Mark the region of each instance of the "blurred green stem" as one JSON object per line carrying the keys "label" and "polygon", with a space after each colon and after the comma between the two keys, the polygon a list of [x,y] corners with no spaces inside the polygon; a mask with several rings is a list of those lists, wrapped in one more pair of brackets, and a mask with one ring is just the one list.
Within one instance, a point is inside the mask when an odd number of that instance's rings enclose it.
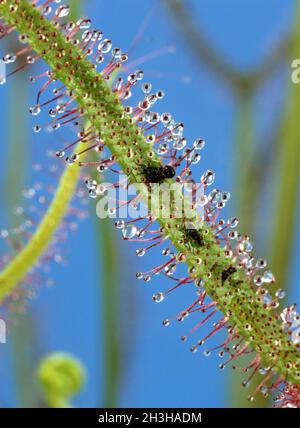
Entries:
{"label": "blurred green stem", "polygon": [[[240,233],[253,235],[255,228],[256,209],[260,194],[260,184],[256,179],[254,172],[254,162],[256,157],[255,150],[255,136],[254,132],[255,128],[253,114],[252,91],[241,92],[237,100],[237,121],[235,143],[234,147],[235,153],[234,174],[236,201],[236,208],[239,221],[239,229]],[[246,376],[244,372],[237,371],[230,373],[231,381],[231,393],[229,405],[236,407],[267,407],[267,401],[261,394],[257,394],[254,402],[250,402],[247,398],[249,394],[248,389],[241,389],[241,385]],[[241,360],[239,364],[241,367],[248,365]],[[251,383],[251,390],[254,389],[255,379]]]}
{"label": "blurred green stem", "polygon": [[[30,144],[26,130],[27,124],[28,94],[26,82],[26,73],[17,73],[14,77],[14,83],[9,91],[8,108],[8,114],[9,128],[7,145],[8,149],[8,155],[5,185],[6,214],[7,213],[9,227],[15,227],[18,218],[13,215],[13,210],[22,203],[22,196],[28,164],[28,154],[30,151]],[[32,377],[33,368],[31,359],[32,355],[33,342],[33,338],[30,333],[32,321],[30,315],[26,314],[18,318],[17,325],[12,327],[11,336],[12,351],[14,362],[14,373],[17,395],[17,402],[20,407],[35,407],[36,401],[36,395],[33,384]],[[18,165],[18,174],[16,174],[16,165]],[[18,123],[16,127],[16,120]]]}
{"label": "blurred green stem", "polygon": [[[14,85],[10,89],[8,103],[9,107],[8,112],[9,129],[7,146],[8,152],[7,169],[5,183],[6,204],[8,213],[9,222],[11,227],[16,225],[16,218],[12,214],[13,209],[19,205],[22,199],[22,191],[24,187],[28,155],[30,148],[27,139],[26,127],[27,123],[26,116],[26,112],[28,109],[27,101],[28,97],[26,81],[26,77],[24,73],[17,73],[14,80]],[[16,174],[16,165],[18,165],[18,174]]]}
{"label": "blurred green stem", "polygon": [[[8,153],[7,169],[5,182],[6,208],[9,226],[13,227],[17,226],[18,217],[12,215],[13,210],[22,203],[22,191],[24,187],[28,164],[31,143],[28,137],[27,129],[28,119],[28,92],[27,79],[28,77],[26,72],[19,72],[14,75],[13,80],[13,84],[9,92],[8,109],[8,120],[10,124],[7,143]],[[35,337],[32,333],[33,321],[29,313],[20,316],[16,325],[12,327],[11,338],[14,362],[14,375],[16,387],[17,399],[17,403],[20,407],[31,408],[36,407],[38,402],[38,397],[33,379],[34,365],[33,359],[35,348]],[[80,1],[78,0],[71,0],[72,14],[76,16]],[[16,174],[16,165],[18,165],[18,174]]]}
{"label": "blurred green stem", "polygon": [[104,367],[103,374],[103,383],[104,397],[102,401],[103,407],[117,407],[118,403],[118,391],[119,385],[121,356],[120,311],[120,305],[121,295],[120,284],[118,247],[110,219],[100,219],[96,218],[96,227],[98,240],[99,256],[101,255],[101,269],[102,275],[99,274],[99,283],[102,284],[101,291],[102,310],[100,326],[102,326],[103,340],[102,353],[103,351],[103,363]]}
{"label": "blurred green stem", "polygon": [[70,10],[69,19],[72,20],[77,21],[81,17],[83,6],[83,2],[84,4],[85,0],[69,0],[68,3],[69,7],[70,5]]}
{"label": "blurred green stem", "polygon": [[270,50],[261,63],[259,67],[251,71],[246,71],[241,70],[232,64],[232,61],[228,60],[224,54],[223,56],[210,41],[207,37],[205,30],[201,27],[201,23],[195,19],[195,16],[189,7],[189,2],[186,0],[160,0],[166,5],[167,9],[175,24],[181,36],[185,41],[187,46],[193,54],[193,58],[198,62],[200,66],[204,65],[219,78],[234,92],[238,94],[245,90],[254,90],[264,83],[277,68],[288,51],[291,41],[291,34],[289,33],[275,44],[274,49]]}
{"label": "blurred green stem", "polygon": [[254,143],[255,139],[254,132],[254,127],[252,109],[252,94],[248,92],[243,92],[238,96],[237,107],[237,127],[234,150],[235,168],[234,166],[235,172],[234,178],[235,184],[235,192],[237,204],[237,214],[239,218],[239,231],[242,233],[250,233],[250,231],[253,227],[253,219],[255,208],[254,200],[257,194],[256,183],[254,179],[248,179],[251,178],[252,165],[252,161],[254,157]]}
{"label": "blurred green stem", "polygon": [[38,407],[38,395],[35,386],[34,377],[33,377],[36,348],[36,339],[34,330],[33,319],[29,314],[24,314],[18,317],[18,324],[13,327],[11,336],[13,350],[14,366],[14,374],[16,387],[17,401],[17,406],[24,408],[34,408]]}
{"label": "blurred green stem", "polygon": [[[274,271],[277,282],[277,287],[281,287],[287,290],[288,276],[291,265],[292,254],[292,250],[294,242],[294,232],[296,223],[297,205],[297,197],[299,185],[300,167],[300,122],[299,118],[300,106],[300,86],[292,83],[289,75],[289,95],[286,105],[280,138],[281,142],[276,167],[277,189],[273,211],[271,238],[270,241],[270,253],[271,251],[270,265]],[[295,26],[295,34],[291,54],[291,58],[298,58],[300,53],[300,0],[296,1]]]}
{"label": "blurred green stem", "polygon": [[[275,289],[283,287],[288,294],[288,275],[290,267],[292,249],[294,242],[294,233],[296,221],[297,205],[297,198],[300,169],[300,124],[299,120],[300,102],[300,86],[290,84],[289,91],[286,103],[286,107],[279,136],[281,143],[277,155],[277,164],[274,170],[275,180],[278,180],[275,195],[275,206],[273,207],[272,228],[270,235],[270,266],[276,277]],[[251,158],[255,159],[248,150],[250,146],[251,114],[241,102],[240,108],[238,140],[240,141],[240,155],[238,161],[240,173],[244,168],[244,179],[240,178],[242,186],[239,195],[239,202],[241,207],[242,231],[251,230],[255,224],[254,220],[259,189],[255,174],[255,169],[251,164]],[[247,400],[248,391],[242,394],[240,390],[240,384],[244,377],[239,374],[233,375],[232,400],[234,407],[266,407],[268,403],[259,393],[252,405]],[[296,58],[300,51],[300,2],[296,1],[296,9],[295,31],[291,48],[291,58]],[[255,389],[261,379],[253,379],[250,389]],[[254,174],[251,180],[251,170]]]}
{"label": "blurred green stem", "polygon": [[[98,258],[101,260],[101,272],[99,272],[99,300],[102,304],[99,323],[100,329],[100,333],[103,339],[99,343],[100,351],[103,358],[102,381],[103,394],[99,393],[104,397],[98,401],[102,407],[112,408],[118,406],[118,391],[120,382],[121,370],[122,337],[120,323],[121,304],[120,265],[121,264],[117,240],[113,229],[111,220],[109,218],[103,219],[96,218],[95,212],[91,213],[95,218],[95,225],[97,241]],[[94,179],[99,181],[99,177],[94,172]],[[94,203],[92,207],[94,210]]]}

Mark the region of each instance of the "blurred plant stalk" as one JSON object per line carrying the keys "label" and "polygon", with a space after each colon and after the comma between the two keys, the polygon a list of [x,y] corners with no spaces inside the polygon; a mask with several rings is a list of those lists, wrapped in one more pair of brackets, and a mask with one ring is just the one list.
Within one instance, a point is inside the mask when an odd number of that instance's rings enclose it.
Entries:
{"label": "blurred plant stalk", "polygon": [[[295,242],[294,231],[296,226],[297,206],[299,190],[300,168],[300,122],[299,118],[300,106],[300,84],[293,84],[289,75],[288,93],[282,126],[279,136],[280,141],[278,153],[278,157],[275,164],[277,192],[273,209],[273,225],[270,242],[270,264],[274,270],[278,286],[287,289],[285,285],[288,284],[290,270],[292,259],[292,250]],[[295,9],[294,37],[291,52],[291,58],[289,65],[293,59],[300,57],[300,1],[296,0]]]}
{"label": "blurred plant stalk", "polygon": [[[18,225],[18,218],[12,215],[15,208],[22,204],[22,192],[24,188],[30,160],[27,155],[30,151],[31,141],[28,137],[27,128],[29,122],[27,113],[29,104],[28,81],[28,77],[26,71],[16,73],[13,78],[13,83],[9,91],[8,110],[9,131],[7,144],[8,148],[8,154],[7,169],[5,181],[5,192],[6,207],[9,226],[13,228]],[[30,314],[26,313],[18,317],[16,325],[12,327],[11,333],[12,349],[14,361],[14,375],[17,397],[17,405],[21,407],[29,408],[41,406],[34,380],[36,353],[36,331],[34,331],[34,323]],[[70,19],[76,20],[80,18],[81,11],[83,0],[70,0],[69,4],[71,7]],[[108,349],[112,346],[106,342],[103,346],[104,349]],[[99,283],[104,290],[105,281],[99,280]],[[102,239],[100,234],[99,245],[99,252],[102,248],[101,241]],[[105,263],[104,270],[109,269],[109,264]],[[104,369],[104,372],[109,374],[113,369],[108,370]],[[18,174],[16,174],[16,165],[18,165]],[[17,117],[18,126],[14,125]],[[14,51],[13,47],[9,47],[11,51]],[[108,395],[113,395],[108,390]]]}
{"label": "blurred plant stalk", "polygon": [[[217,78],[230,89],[235,98],[237,111],[235,144],[236,162],[234,166],[234,175],[236,186],[237,214],[240,221],[239,229],[241,233],[246,233],[253,237],[258,219],[258,208],[262,195],[263,186],[260,184],[270,176],[277,186],[273,186],[275,203],[270,214],[273,223],[270,235],[269,264],[276,276],[276,288],[283,288],[288,295],[288,276],[294,239],[293,240],[295,225],[300,165],[300,122],[298,117],[300,109],[300,86],[295,85],[290,89],[286,102],[286,111],[282,119],[281,131],[271,140],[273,144],[268,147],[264,154],[257,150],[254,119],[252,109],[252,100],[256,90],[268,80],[284,59],[289,63],[290,58],[298,58],[300,54],[300,0],[295,0],[295,6],[296,10],[294,31],[290,31],[273,49],[265,58],[257,69],[248,73],[240,71],[227,61],[210,42],[196,21],[188,7],[190,3],[185,0],[162,0],[180,33],[199,65],[203,65],[214,73]],[[258,393],[253,404],[246,399],[250,392],[241,390],[241,383],[246,375],[233,371],[231,384],[230,403],[231,407],[266,407],[270,403]],[[253,391],[261,380],[257,378],[250,383]],[[272,166],[272,158],[276,160]]]}
{"label": "blurred plant stalk", "polygon": [[[289,275],[292,259],[297,210],[297,197],[299,188],[300,168],[300,123],[299,119],[300,103],[300,86],[291,83],[290,75],[284,111],[281,121],[280,131],[276,137],[280,141],[276,144],[275,161],[272,170],[272,181],[275,185],[273,191],[274,204],[270,215],[272,224],[270,232],[268,257],[269,265],[276,276],[276,283],[270,289],[274,292],[280,288],[284,289],[288,296],[289,290]],[[252,201],[255,194],[260,195],[257,180],[250,180],[251,162],[257,158],[259,154],[248,153],[245,164],[245,173],[239,176],[244,189],[243,193],[240,197],[241,217],[244,230],[254,230],[255,224],[251,224],[251,215],[255,222],[257,217],[253,211]],[[294,30],[288,57],[290,58],[289,65],[293,58],[299,57],[300,51],[300,1],[295,1]],[[251,146],[247,138],[251,131],[250,121],[240,116],[239,146]],[[247,393],[241,394],[238,388],[241,377],[236,375],[237,380],[233,382],[233,403],[237,408],[246,406]],[[266,401],[259,392],[251,407],[266,407]],[[252,383],[251,388],[255,388],[259,385],[260,379],[256,378]],[[252,115],[249,111],[248,116]],[[290,72],[290,66],[287,71]]]}
{"label": "blurred plant stalk", "polygon": [[105,408],[118,407],[119,392],[121,372],[121,367],[122,343],[120,323],[121,305],[121,292],[120,288],[121,280],[118,268],[119,264],[118,243],[112,229],[112,223],[110,219],[101,219],[96,218],[96,227],[98,242],[98,247],[101,263],[101,268],[102,274],[99,281],[102,286],[100,290],[101,294],[100,298],[102,303],[100,324],[103,334],[102,348],[101,349],[103,356],[103,399],[100,404]]}
{"label": "blurred plant stalk", "polygon": [[[28,77],[26,72],[20,72],[15,74],[13,83],[8,94],[8,135],[7,139],[8,155],[5,174],[5,202],[7,223],[10,229],[17,226],[19,221],[18,217],[13,214],[15,209],[23,203],[22,196],[29,164],[28,154],[30,150],[31,143],[28,137],[27,127],[28,121],[26,112],[28,111],[28,88],[27,81]],[[17,316],[16,325],[12,326],[10,335],[12,350],[14,371],[13,376],[15,382],[17,395],[17,404],[21,407],[36,407],[37,403],[37,394],[34,385],[33,376],[34,366],[33,358],[35,343],[32,331],[33,322],[29,314]],[[14,51],[13,45],[9,50]],[[16,175],[16,164],[18,172]]]}

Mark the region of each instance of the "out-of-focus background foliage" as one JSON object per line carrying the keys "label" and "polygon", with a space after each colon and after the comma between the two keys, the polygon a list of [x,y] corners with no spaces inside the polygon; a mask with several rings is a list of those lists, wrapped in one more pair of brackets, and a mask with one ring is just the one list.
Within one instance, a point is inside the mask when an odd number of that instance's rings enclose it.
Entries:
{"label": "out-of-focus background foliage", "polygon": [[[131,58],[146,72],[146,80],[167,93],[159,108],[168,111],[185,124],[186,136],[192,141],[197,137],[204,137],[208,144],[194,177],[199,178],[203,169],[212,168],[217,172],[217,186],[231,192],[232,200],[228,214],[239,214],[242,232],[251,234],[257,256],[266,255],[278,280],[278,287],[286,289],[288,302],[299,301],[300,293],[296,286],[299,275],[299,250],[298,193],[300,153],[299,89],[290,80],[292,58],[300,58],[300,1],[220,0],[126,0],[72,0],[74,16],[86,15],[93,19],[93,25],[99,28],[125,51],[132,50]],[[0,346],[0,406],[6,407],[43,405],[35,378],[36,367],[41,357],[54,350],[70,352],[82,361],[87,370],[88,378],[85,388],[73,403],[78,406],[210,407],[245,406],[248,391],[242,391],[240,380],[229,370],[219,371],[217,355],[206,359],[200,352],[193,356],[179,339],[184,327],[175,324],[166,329],[161,327],[161,320],[175,313],[180,307],[175,294],[165,303],[158,305],[152,303],[151,296],[159,286],[159,281],[145,285],[135,280],[135,271],[145,269],[160,260],[158,254],[137,260],[132,245],[121,242],[110,221],[100,222],[91,203],[91,217],[80,225],[78,232],[69,238],[68,266],[54,266],[49,274],[56,286],[38,290],[37,298],[29,302],[27,313],[22,316],[14,315],[15,325],[9,325],[8,343]],[[54,135],[32,134],[33,121],[28,112],[36,91],[27,81],[28,73],[18,73],[4,87],[0,87],[1,125],[1,199],[0,228],[14,227],[16,221],[11,214],[14,208],[22,203],[20,196],[24,186],[42,179],[32,169],[32,164],[43,160],[43,153],[53,146]],[[0,46],[0,55],[14,49],[3,42]],[[260,399],[253,405],[266,405]]]}

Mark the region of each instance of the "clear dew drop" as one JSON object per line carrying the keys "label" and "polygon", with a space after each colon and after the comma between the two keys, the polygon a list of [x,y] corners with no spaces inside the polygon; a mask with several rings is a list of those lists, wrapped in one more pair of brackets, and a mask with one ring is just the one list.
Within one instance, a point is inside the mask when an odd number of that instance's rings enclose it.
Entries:
{"label": "clear dew drop", "polygon": [[20,43],[23,44],[25,44],[29,42],[29,38],[27,34],[20,34],[18,38]]}
{"label": "clear dew drop", "polygon": [[66,5],[62,5],[58,7],[55,12],[55,16],[58,18],[62,18],[68,16],[70,12],[70,6]]}
{"label": "clear dew drop", "polygon": [[264,387],[263,385],[260,389],[261,393],[265,396],[268,394],[268,387],[264,385]]}
{"label": "clear dew drop", "polygon": [[9,53],[5,55],[4,54],[3,60],[5,64],[14,63],[16,61],[16,57],[17,58],[15,53],[14,52],[10,52],[12,53]]}
{"label": "clear dew drop", "polygon": [[285,298],[286,294],[284,290],[280,289],[276,291],[275,295],[279,300],[280,298],[280,300]]}
{"label": "clear dew drop", "polygon": [[136,73],[136,77],[138,81],[139,79],[139,81],[143,79],[144,75],[144,72],[142,70],[138,70]]}
{"label": "clear dew drop", "polygon": [[155,134],[150,134],[146,136],[146,142],[149,144],[154,144],[156,139],[156,138]]}
{"label": "clear dew drop", "polygon": [[54,107],[54,110],[53,108],[49,110],[49,116],[53,118],[56,117],[58,112],[57,111]]}
{"label": "clear dew drop", "polygon": [[208,186],[213,184],[215,180],[215,173],[210,170],[208,170],[202,175],[201,180],[201,182],[206,185]]}
{"label": "clear dew drop", "polygon": [[153,112],[147,111],[144,117],[145,117],[145,121],[151,124],[157,124],[160,120],[160,116],[155,112]]}
{"label": "clear dew drop", "polygon": [[162,255],[167,256],[170,254],[170,248],[164,248],[162,251]]}
{"label": "clear dew drop", "polygon": [[97,186],[97,182],[96,181],[92,179],[88,179],[88,181],[87,179],[85,183],[87,188],[87,189],[94,190],[95,190]]}
{"label": "clear dew drop", "polygon": [[[64,24],[64,29],[66,33],[70,32],[75,29],[76,25],[74,22],[70,21]],[[76,39],[72,41],[76,43],[75,44],[79,43],[80,42]]]}
{"label": "clear dew drop", "polygon": [[131,85],[134,85],[137,81],[136,73],[132,73],[128,75],[127,80]]}
{"label": "clear dew drop", "polygon": [[263,297],[263,302],[267,305],[269,305],[272,301],[272,296],[268,293],[266,294],[264,294]]}
{"label": "clear dew drop", "polygon": [[65,111],[65,105],[63,104],[58,104],[56,108],[57,112],[60,114],[64,113]]}
{"label": "clear dew drop", "polygon": [[170,323],[169,319],[164,319],[166,320],[163,320],[162,324],[165,328],[166,327],[170,325]]}
{"label": "clear dew drop", "polygon": [[202,150],[205,146],[205,142],[204,140],[199,138],[200,139],[196,139],[193,144],[193,147],[197,150]]}
{"label": "clear dew drop", "polygon": [[102,196],[106,193],[107,189],[107,187],[105,185],[101,184],[97,186],[97,192],[98,196]]}
{"label": "clear dew drop", "polygon": [[92,31],[89,31],[87,30],[83,32],[82,36],[82,40],[83,40],[87,42],[91,40],[93,35]]}
{"label": "clear dew drop", "polygon": [[300,327],[299,327],[293,331],[291,335],[291,339],[294,344],[297,345],[300,343]]}
{"label": "clear dew drop", "polygon": [[173,137],[175,138],[182,137],[184,129],[184,125],[181,123],[175,123],[172,128],[171,131]]}
{"label": "clear dew drop", "polygon": [[127,61],[128,61],[128,55],[124,53],[123,52],[120,58],[120,61],[123,63]]}
{"label": "clear dew drop", "polygon": [[77,20],[76,26],[77,26],[81,29],[85,29],[85,30],[90,28],[91,26],[91,20],[87,18],[84,18],[82,19],[78,21]]}
{"label": "clear dew drop", "polygon": [[238,232],[236,231],[230,231],[228,234],[228,238],[233,240],[237,239],[238,235]]}
{"label": "clear dew drop", "polygon": [[112,48],[112,41],[109,39],[104,39],[98,46],[98,51],[104,53],[108,53]]}
{"label": "clear dew drop", "polygon": [[130,98],[131,98],[132,94],[133,93],[129,90],[128,90],[124,93],[123,98],[125,100],[126,100]]}
{"label": "clear dew drop", "polygon": [[65,152],[63,151],[58,151],[57,150],[56,155],[58,158],[63,158],[65,156]]}
{"label": "clear dew drop", "polygon": [[124,220],[119,220],[115,222],[115,227],[118,229],[123,229],[125,227],[125,223]]}
{"label": "clear dew drop", "polygon": [[222,196],[222,195],[219,189],[215,189],[211,191],[208,196],[210,201],[214,203],[216,203],[220,201]]}
{"label": "clear dew drop", "polygon": [[270,270],[268,270],[264,272],[263,277],[263,281],[266,283],[273,283],[275,280],[275,278],[273,274]]}
{"label": "clear dew drop", "polygon": [[187,159],[190,163],[195,164],[199,163],[199,162],[201,159],[201,155],[198,153],[190,153],[187,157]]}
{"label": "clear dew drop", "polygon": [[167,152],[169,148],[167,143],[162,143],[157,146],[156,150],[155,150],[158,155],[163,155]]}
{"label": "clear dew drop", "polygon": [[152,296],[152,300],[157,303],[161,303],[164,299],[165,297],[164,293],[160,292],[156,293],[156,294]]}
{"label": "clear dew drop", "polygon": [[151,107],[150,106],[150,105],[154,105],[157,101],[157,99],[156,95],[152,94],[153,95],[148,95],[145,100],[144,103],[144,104],[148,107],[143,109],[146,110]]}
{"label": "clear dew drop", "polygon": [[237,227],[237,226],[239,222],[237,217],[233,217],[228,220],[228,225],[229,223],[230,228],[234,228]]}
{"label": "clear dew drop", "polygon": [[209,357],[211,354],[212,353],[208,350],[204,350],[203,355],[207,357]]}
{"label": "clear dew drop", "polygon": [[167,126],[168,125],[169,125],[172,119],[172,117],[170,113],[168,112],[163,112],[165,113],[161,114],[160,119],[163,125]]}
{"label": "clear dew drop", "polygon": [[41,109],[39,105],[36,105],[29,108],[30,115],[31,114],[35,116],[38,115],[41,111]]}
{"label": "clear dew drop", "polygon": [[167,265],[164,269],[165,273],[170,276],[174,274],[176,270],[177,264],[175,263],[171,263],[173,264]]}
{"label": "clear dew drop", "polygon": [[152,87],[151,83],[144,83],[142,86],[142,90],[145,94],[149,94],[151,91]]}
{"label": "clear dew drop", "polygon": [[26,60],[28,64],[34,64],[35,62],[35,58],[32,56],[27,56]]}
{"label": "clear dew drop", "polygon": [[98,30],[99,31],[94,30],[93,32],[92,30],[91,41],[95,41],[94,42],[102,40],[103,36],[103,32]]}
{"label": "clear dew drop", "polygon": [[256,263],[256,267],[260,269],[262,269],[266,267],[267,265],[267,263],[265,259],[261,258],[259,258]]}
{"label": "clear dew drop", "polygon": [[37,125],[36,124],[33,128],[33,130],[35,133],[39,133],[41,130],[42,129],[41,126]]}
{"label": "clear dew drop", "polygon": [[222,201],[226,203],[228,202],[231,196],[229,192],[222,192]]}
{"label": "clear dew drop", "polygon": [[94,189],[90,189],[88,193],[90,198],[95,199],[97,197],[97,193]]}
{"label": "clear dew drop", "polygon": [[45,17],[46,16],[48,15],[52,12],[52,8],[51,6],[47,6],[43,8],[42,13]]}
{"label": "clear dew drop", "polygon": [[79,155],[75,154],[74,155],[66,157],[65,161],[67,165],[72,165],[78,160],[78,156]]}
{"label": "clear dew drop", "polygon": [[202,207],[206,205],[207,205],[208,201],[208,197],[206,195],[201,195],[198,199],[197,201],[197,205],[201,207]]}
{"label": "clear dew drop", "polygon": [[[114,216],[116,213],[116,209],[114,208],[109,208],[108,213],[109,216],[113,218],[114,218]],[[98,190],[97,192],[96,190],[97,196],[99,196]]]}
{"label": "clear dew drop", "polygon": [[253,246],[251,242],[248,240],[243,240],[239,245],[239,250],[244,253],[251,252],[253,250]]}
{"label": "clear dew drop", "polygon": [[184,137],[180,137],[180,138],[175,139],[173,143],[173,147],[177,150],[183,150],[186,146],[187,142],[185,138]]}
{"label": "clear dew drop", "polygon": [[120,48],[114,48],[111,53],[112,57],[116,59],[120,59],[122,55],[122,52]]}
{"label": "clear dew drop", "polygon": [[157,99],[159,99],[159,100],[164,98],[165,94],[162,90],[160,90],[155,93],[157,94],[155,94]]}
{"label": "clear dew drop", "polygon": [[130,239],[134,238],[137,235],[138,231],[137,227],[135,226],[130,225],[126,225],[122,230],[122,234],[124,239]]}
{"label": "clear dew drop", "polygon": [[136,250],[136,255],[140,257],[144,256],[146,251],[145,250],[144,248],[141,248]]}
{"label": "clear dew drop", "polygon": [[259,287],[262,286],[263,282],[264,282],[263,279],[260,275],[256,275],[253,280],[254,284]]}

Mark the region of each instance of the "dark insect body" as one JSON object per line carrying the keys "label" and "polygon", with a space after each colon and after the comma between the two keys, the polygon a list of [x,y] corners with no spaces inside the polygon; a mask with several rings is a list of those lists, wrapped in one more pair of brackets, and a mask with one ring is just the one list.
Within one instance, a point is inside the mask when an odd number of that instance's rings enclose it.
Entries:
{"label": "dark insect body", "polygon": [[192,243],[197,245],[198,246],[204,246],[205,244],[202,234],[197,230],[192,228],[190,229],[185,229],[185,234],[186,240],[190,242],[192,241]]}
{"label": "dark insect body", "polygon": [[144,166],[142,169],[143,175],[144,175],[147,182],[148,183],[160,183],[167,179],[173,178],[175,175],[175,170],[172,166],[168,165],[160,165],[156,166],[153,165],[149,166]]}
{"label": "dark insect body", "polygon": [[237,272],[236,268],[235,268],[232,266],[230,266],[230,267],[222,272],[222,283],[223,283],[232,275]]}

